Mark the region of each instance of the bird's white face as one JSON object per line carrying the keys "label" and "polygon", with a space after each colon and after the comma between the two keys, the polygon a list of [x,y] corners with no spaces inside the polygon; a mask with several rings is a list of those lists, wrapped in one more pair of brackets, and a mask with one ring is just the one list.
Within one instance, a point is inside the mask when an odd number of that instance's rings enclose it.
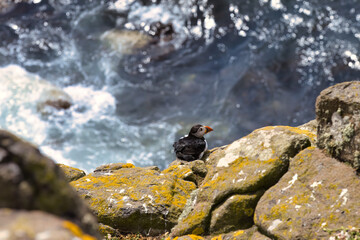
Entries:
{"label": "bird's white face", "polygon": [[205,127],[201,126],[198,130],[198,131],[193,135],[199,138],[201,138],[205,135],[207,131]]}
{"label": "bird's white face", "polygon": [[199,138],[201,138],[207,133],[213,130],[214,129],[209,128],[211,127],[206,126],[203,126],[199,127],[199,128],[196,133],[192,134],[195,136]]}

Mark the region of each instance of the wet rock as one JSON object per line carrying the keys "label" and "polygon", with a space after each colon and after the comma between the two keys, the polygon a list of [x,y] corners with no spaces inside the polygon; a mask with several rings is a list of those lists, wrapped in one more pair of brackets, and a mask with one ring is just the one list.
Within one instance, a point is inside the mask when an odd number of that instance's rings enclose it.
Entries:
{"label": "wet rock", "polygon": [[127,168],[121,167],[116,170],[108,171],[98,171],[90,174],[72,183],[78,192],[88,203],[97,216],[100,222],[122,232],[140,233],[150,235],[156,235],[161,234],[171,229],[177,222],[177,220],[182,211],[191,192],[196,188],[194,183],[183,180],[171,174],[160,173],[159,171],[135,167],[132,166]]}
{"label": "wet rock", "polygon": [[328,153],[335,158],[350,163],[355,169],[360,170],[360,81],[356,81],[352,82],[345,82],[337,84],[322,91],[316,101],[316,118],[318,122],[318,147],[322,149],[326,149]]}
{"label": "wet rock", "polygon": [[[201,186],[192,195],[183,213],[179,219],[179,223],[172,230],[171,236],[180,236],[188,234],[209,235],[216,233],[223,233],[249,227],[252,223],[253,212],[257,201],[265,190],[275,184],[286,171],[289,163],[289,158],[293,157],[301,150],[310,146],[309,132],[297,128],[287,127],[268,127],[257,130],[245,137],[234,142],[226,147],[219,148],[212,152],[206,160],[207,166],[209,170]],[[224,211],[229,214],[223,214]]]}
{"label": "wet rock", "polygon": [[321,150],[311,147],[299,153],[295,158],[291,160],[289,170],[280,180],[277,184],[265,192],[257,205],[254,220],[256,225],[264,232],[276,239],[325,239],[329,238],[329,234],[323,228],[337,229],[342,227],[355,226],[360,226],[360,204],[359,200],[360,196],[360,179],[351,167],[325,155]]}
{"label": "wet rock", "polygon": [[75,224],[67,220],[45,212],[39,211],[31,211],[2,208],[0,211],[0,239],[13,240],[27,239],[56,240],[69,240],[78,239],[95,240],[96,238],[86,234]]}
{"label": "wet rock", "polygon": [[168,168],[163,171],[164,174],[168,174],[176,176],[184,180],[193,182],[198,186],[199,186],[205,177],[207,173],[207,168],[203,160],[197,160],[189,162],[178,160],[176,160],[170,164]]}
{"label": "wet rock", "polygon": [[70,108],[72,104],[72,100],[70,96],[67,93],[60,89],[50,85],[42,92],[37,104],[37,108],[39,112],[44,113],[50,112],[49,111],[48,107],[58,109],[56,110],[66,109]]}
{"label": "wet rock", "polygon": [[149,44],[152,38],[150,36],[139,31],[119,30],[111,30],[106,32],[101,36],[101,40],[112,49],[122,55],[126,55],[135,53],[138,50],[144,47]]}
{"label": "wet rock", "polygon": [[68,182],[74,181],[86,175],[86,174],[83,170],[76,168],[72,167],[62,164],[57,164],[63,171]]}
{"label": "wet rock", "polygon": [[16,65],[9,65],[1,69],[1,79],[0,91],[8,93],[1,100],[7,103],[6,104],[7,108],[14,110],[23,108],[39,112],[45,115],[49,114],[54,110],[68,109],[72,104],[72,99],[65,91],[37,76],[27,72],[22,68]]}
{"label": "wet rock", "polygon": [[51,160],[40,153],[38,149],[29,143],[22,140],[6,131],[0,129],[0,208],[24,209],[29,210],[39,210],[50,213],[69,220],[81,227],[83,231],[94,236],[98,236],[97,223],[95,218],[87,207],[68,183],[61,169]]}

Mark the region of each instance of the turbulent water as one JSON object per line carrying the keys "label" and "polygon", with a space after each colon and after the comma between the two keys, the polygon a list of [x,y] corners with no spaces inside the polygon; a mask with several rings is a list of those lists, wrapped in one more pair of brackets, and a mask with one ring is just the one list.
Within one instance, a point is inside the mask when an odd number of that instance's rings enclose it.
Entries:
{"label": "turbulent water", "polygon": [[[175,139],[186,133],[194,123],[203,123],[214,128],[207,138],[211,147],[227,144],[262,126],[271,125],[299,125],[314,118],[314,105],[316,97],[322,89],[335,83],[360,79],[360,0],[305,1],[293,0],[229,0],[225,1],[207,0],[115,0],[111,1],[69,0],[34,0],[26,3],[13,4],[0,11],[0,127],[11,131],[38,145],[42,151],[54,159],[90,171],[101,164],[115,162],[131,162],[138,166],[156,165],[164,169],[174,158],[171,145]],[[44,115],[38,109],[36,103],[41,97],[43,91],[49,84],[56,85],[72,98],[73,105],[68,110],[54,110]]]}

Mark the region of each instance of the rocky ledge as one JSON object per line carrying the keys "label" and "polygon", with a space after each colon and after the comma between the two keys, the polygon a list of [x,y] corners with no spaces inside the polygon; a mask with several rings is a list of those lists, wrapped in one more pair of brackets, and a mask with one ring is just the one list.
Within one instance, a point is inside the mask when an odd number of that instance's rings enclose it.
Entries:
{"label": "rocky ledge", "polygon": [[[182,240],[189,239],[341,239],[355,239],[360,236],[360,179],[359,175],[360,117],[360,82],[355,81],[338,84],[323,91],[316,101],[316,119],[299,127],[275,126],[258,129],[229,145],[210,150],[203,159],[190,162],[175,161],[166,169],[161,171],[156,167],[140,168],[128,163],[116,163],[102,166],[86,176],[81,170],[55,164],[49,159],[41,155],[35,147],[4,131],[0,131],[0,188],[6,190],[0,192],[0,239],[20,239],[16,236],[25,236],[29,239],[50,239],[56,231],[62,240],[76,237],[82,239],[100,238],[98,230],[108,239],[127,234],[139,234],[161,238]],[[92,214],[97,216],[99,227]]]}

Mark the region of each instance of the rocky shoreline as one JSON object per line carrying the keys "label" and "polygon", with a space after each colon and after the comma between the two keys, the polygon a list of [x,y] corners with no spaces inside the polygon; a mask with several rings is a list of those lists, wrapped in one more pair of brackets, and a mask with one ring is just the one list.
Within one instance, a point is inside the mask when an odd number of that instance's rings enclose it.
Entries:
{"label": "rocky shoreline", "polygon": [[316,119],[299,127],[271,126],[258,129],[246,136],[228,145],[210,150],[202,159],[191,162],[173,161],[165,171],[155,167],[140,168],[128,163],[117,163],[101,166],[87,176],[82,170],[56,164],[40,153],[36,147],[5,131],[0,131],[0,188],[4,189],[0,193],[0,239],[110,239],[125,238],[126,234],[138,234],[160,239],[319,239],[348,239],[352,236],[360,237],[360,176],[360,81],[340,83],[322,91],[316,101]]}

